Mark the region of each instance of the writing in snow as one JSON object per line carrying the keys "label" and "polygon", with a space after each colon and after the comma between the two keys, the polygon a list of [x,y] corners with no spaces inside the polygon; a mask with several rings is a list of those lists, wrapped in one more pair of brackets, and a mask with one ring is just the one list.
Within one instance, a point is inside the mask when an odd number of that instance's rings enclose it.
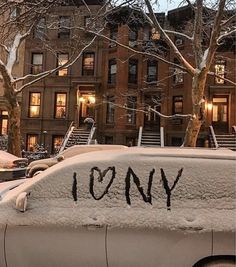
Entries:
{"label": "writing in snow", "polygon": [[[89,187],[89,192],[95,200],[100,200],[108,193],[110,188],[112,184],[116,178],[116,168],[113,166],[102,171],[100,168],[96,167],[91,168],[90,172]],[[153,168],[149,173],[147,188],[147,190],[145,193],[143,187],[140,182],[140,178],[138,176],[131,167],[128,167],[125,177],[125,198],[128,205],[131,205],[131,198],[130,193],[131,185],[135,186],[140,194],[144,202],[152,204],[152,189],[153,177],[156,170]],[[172,209],[171,208],[171,197],[172,193],[176,186],[183,172],[183,167],[178,171],[175,179],[171,187],[166,176],[164,169],[160,168],[161,179],[164,190],[166,194],[166,205],[168,210]],[[103,183],[104,179],[109,172],[110,174],[110,179],[108,179],[108,182],[103,191],[99,196],[95,194],[94,190],[96,186],[95,180],[96,178],[98,183]],[[72,195],[75,202],[79,201],[78,200],[77,181],[77,174],[75,171],[73,175],[72,191]],[[134,182],[131,184],[132,180]]]}

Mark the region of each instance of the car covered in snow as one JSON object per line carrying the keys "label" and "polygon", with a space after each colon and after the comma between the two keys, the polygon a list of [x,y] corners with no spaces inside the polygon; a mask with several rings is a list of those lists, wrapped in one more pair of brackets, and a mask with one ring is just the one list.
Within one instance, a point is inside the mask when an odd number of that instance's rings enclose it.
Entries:
{"label": "car covered in snow", "polygon": [[184,267],[235,266],[235,230],[236,226],[235,193],[235,177],[236,155],[234,151],[221,150],[171,148],[129,148],[117,150],[89,152],[66,159],[5,194],[0,203],[0,267],[49,267],[53,266],[119,267]]}
{"label": "car covered in snow", "polygon": [[54,157],[32,161],[28,166],[26,171],[25,176],[29,178],[34,176],[65,159],[72,157],[76,155],[82,154],[87,152],[103,150],[120,149],[127,148],[126,146],[120,145],[75,145],[61,152]]}
{"label": "car covered in snow", "polygon": [[28,164],[28,159],[24,158],[20,158],[5,151],[1,150],[0,151],[0,181],[4,181],[16,179],[26,176],[25,175],[26,168]]}

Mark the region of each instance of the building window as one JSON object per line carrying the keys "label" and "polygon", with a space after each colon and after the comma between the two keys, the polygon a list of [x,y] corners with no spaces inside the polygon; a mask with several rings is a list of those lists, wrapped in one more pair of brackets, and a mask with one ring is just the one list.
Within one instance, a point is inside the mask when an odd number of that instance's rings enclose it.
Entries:
{"label": "building window", "polygon": [[138,32],[136,29],[129,29],[129,45],[130,47],[134,47],[137,46]]}
{"label": "building window", "polygon": [[37,38],[43,40],[41,39],[45,39],[46,29],[46,20],[45,18],[41,18],[35,27],[34,32],[34,38]]}
{"label": "building window", "polygon": [[34,134],[28,134],[27,137],[27,151],[33,152],[37,150],[36,149],[38,142],[38,135]]}
{"label": "building window", "polygon": [[114,105],[115,101],[114,96],[108,96],[107,99],[107,103],[106,118],[106,123],[114,123],[115,108]]}
{"label": "building window", "polygon": [[29,117],[32,118],[38,118],[40,115],[41,96],[41,93],[36,92],[38,93],[33,92],[35,93],[30,93],[29,96],[29,104],[30,102],[29,111]]}
{"label": "building window", "polygon": [[157,81],[157,61],[149,60],[148,59],[147,66],[147,82],[153,82]]}
{"label": "building window", "polygon": [[66,93],[56,93],[55,98],[56,102],[55,103],[55,118],[57,118],[62,119],[66,117],[66,97],[67,97]]}
{"label": "building window", "polygon": [[[116,25],[112,25],[110,28],[110,39],[113,40],[117,41],[118,31],[118,26]],[[117,44],[111,41],[110,42],[109,46],[111,47],[115,47],[116,45]]]}
{"label": "building window", "polygon": [[69,38],[70,36],[70,17],[68,16],[60,16],[59,19],[59,23],[58,38],[62,38],[61,39],[65,38]]}
{"label": "building window", "polygon": [[[175,67],[174,71],[174,75],[173,78],[175,84],[183,83],[183,76],[184,78],[183,73],[183,71],[179,68]],[[179,65],[180,64],[178,60],[176,59],[174,59],[174,63]]]}
{"label": "building window", "polygon": [[127,99],[127,123],[130,124],[136,124],[136,115],[137,101],[137,97],[131,96],[130,95]]}
{"label": "building window", "polygon": [[43,54],[41,53],[33,53],[32,56],[32,60],[31,73],[33,74],[37,74],[42,72],[43,70]]}
{"label": "building window", "polygon": [[143,31],[143,41],[147,42],[150,41],[151,37],[151,32],[150,27],[146,26],[144,26]]}
{"label": "building window", "polygon": [[113,144],[113,136],[105,136],[105,144]]}
{"label": "building window", "polygon": [[108,83],[112,84],[116,83],[117,66],[116,60],[115,59],[111,59],[110,61],[109,59],[109,64],[108,68],[109,66],[108,73]]}
{"label": "building window", "polygon": [[138,61],[134,59],[130,59],[129,62],[129,66],[128,79],[128,83],[137,83],[138,71]]}
{"label": "building window", "polygon": [[52,152],[53,154],[57,154],[58,153],[63,141],[64,137],[64,135],[58,135],[51,137],[53,138],[52,143],[53,148],[52,146]]}
{"label": "building window", "polygon": [[83,62],[82,71],[82,75],[88,76],[92,76],[94,75],[95,61],[95,53],[91,52],[86,52],[84,53],[83,54]]}
{"label": "building window", "polygon": [[[222,60],[222,61],[217,62],[215,65],[215,74],[218,76],[215,76],[215,83],[220,84],[224,84],[225,72],[225,61]],[[221,79],[222,78],[224,79]]]}
{"label": "building window", "polygon": [[0,135],[7,135],[8,127],[8,111],[3,111],[5,110],[1,111],[0,112]]}
{"label": "building window", "polygon": [[182,114],[183,112],[183,96],[174,96],[173,99],[173,114]]}
{"label": "building window", "polygon": [[[58,54],[57,57],[57,67],[64,65],[68,62],[69,55],[66,53],[62,53],[64,54]],[[60,69],[58,72],[58,76],[67,76],[68,74],[68,68],[62,68],[64,69]]]}

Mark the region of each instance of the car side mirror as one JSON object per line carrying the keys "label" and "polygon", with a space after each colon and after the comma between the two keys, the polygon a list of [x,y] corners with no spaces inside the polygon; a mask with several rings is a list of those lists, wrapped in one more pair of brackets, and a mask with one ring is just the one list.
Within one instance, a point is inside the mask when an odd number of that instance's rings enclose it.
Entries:
{"label": "car side mirror", "polygon": [[57,161],[59,162],[63,160],[64,160],[64,156],[63,155],[59,155],[58,157],[57,155]]}
{"label": "car side mirror", "polygon": [[27,198],[29,194],[30,193],[24,192],[23,192],[19,194],[16,199],[16,209],[22,212],[25,212],[27,208]]}

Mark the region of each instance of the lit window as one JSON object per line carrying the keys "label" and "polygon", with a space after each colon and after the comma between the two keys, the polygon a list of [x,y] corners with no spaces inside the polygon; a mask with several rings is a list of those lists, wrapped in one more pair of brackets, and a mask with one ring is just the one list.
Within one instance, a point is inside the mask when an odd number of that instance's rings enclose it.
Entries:
{"label": "lit window", "polygon": [[43,70],[43,54],[41,53],[33,53],[32,56],[32,62],[31,73],[33,74],[37,74],[42,72]]}
{"label": "lit window", "polygon": [[32,134],[28,134],[27,137],[27,151],[33,152],[36,151],[36,147],[38,143],[38,135]]}
{"label": "lit window", "polygon": [[0,114],[0,135],[7,135],[8,125],[8,111],[1,111]]}
{"label": "lit window", "polygon": [[30,96],[29,104],[30,102],[29,111],[29,117],[31,118],[35,118],[39,117],[40,113],[40,109],[41,95],[40,93],[30,93],[29,98]]}
{"label": "lit window", "polygon": [[223,61],[219,61],[219,63],[215,64],[215,73],[217,76],[215,78],[215,82],[218,84],[224,84],[224,79],[220,79],[223,78],[225,78],[225,62]]}
{"label": "lit window", "polygon": [[108,104],[107,102],[106,120],[106,123],[114,123],[114,119],[115,109],[114,105],[115,101],[114,96],[108,96],[107,99]]}
{"label": "lit window", "polygon": [[58,38],[69,38],[70,36],[70,28],[71,24],[70,21],[70,17],[68,16],[60,16],[59,19],[59,25]]}
{"label": "lit window", "polygon": [[83,54],[83,58],[82,75],[85,75],[90,76],[94,75],[95,58],[95,54],[93,53],[89,53],[87,52]]}
{"label": "lit window", "polygon": [[[67,63],[68,61],[68,54],[64,53],[66,54],[58,54],[57,57],[57,66],[61,66]],[[58,76],[67,76],[68,74],[68,68],[62,68],[64,69],[60,69],[58,72]]]}
{"label": "lit window", "polygon": [[55,118],[59,118],[62,119],[66,117],[66,93],[56,93],[56,98],[55,96],[56,101],[55,106]]}
{"label": "lit window", "polygon": [[53,136],[53,140],[52,145],[53,143],[53,147],[52,151],[53,149],[53,154],[57,154],[58,153],[64,138],[64,136],[62,135],[58,136]]}
{"label": "lit window", "polygon": [[117,64],[115,59],[111,59],[110,61],[109,59],[109,63],[108,78],[108,83],[110,83],[111,84],[116,82],[117,66]]}
{"label": "lit window", "polygon": [[147,82],[152,82],[157,81],[157,61],[152,61],[150,59],[147,63]]}
{"label": "lit window", "polygon": [[129,61],[129,65],[128,80],[129,83],[137,83],[138,73],[138,61],[134,59],[130,59]]}
{"label": "lit window", "polygon": [[127,99],[127,123],[130,124],[136,124],[136,112],[137,102],[137,98],[133,96],[129,96]]}
{"label": "lit window", "polygon": [[173,99],[173,114],[182,114],[183,112],[183,96],[174,96]]}

